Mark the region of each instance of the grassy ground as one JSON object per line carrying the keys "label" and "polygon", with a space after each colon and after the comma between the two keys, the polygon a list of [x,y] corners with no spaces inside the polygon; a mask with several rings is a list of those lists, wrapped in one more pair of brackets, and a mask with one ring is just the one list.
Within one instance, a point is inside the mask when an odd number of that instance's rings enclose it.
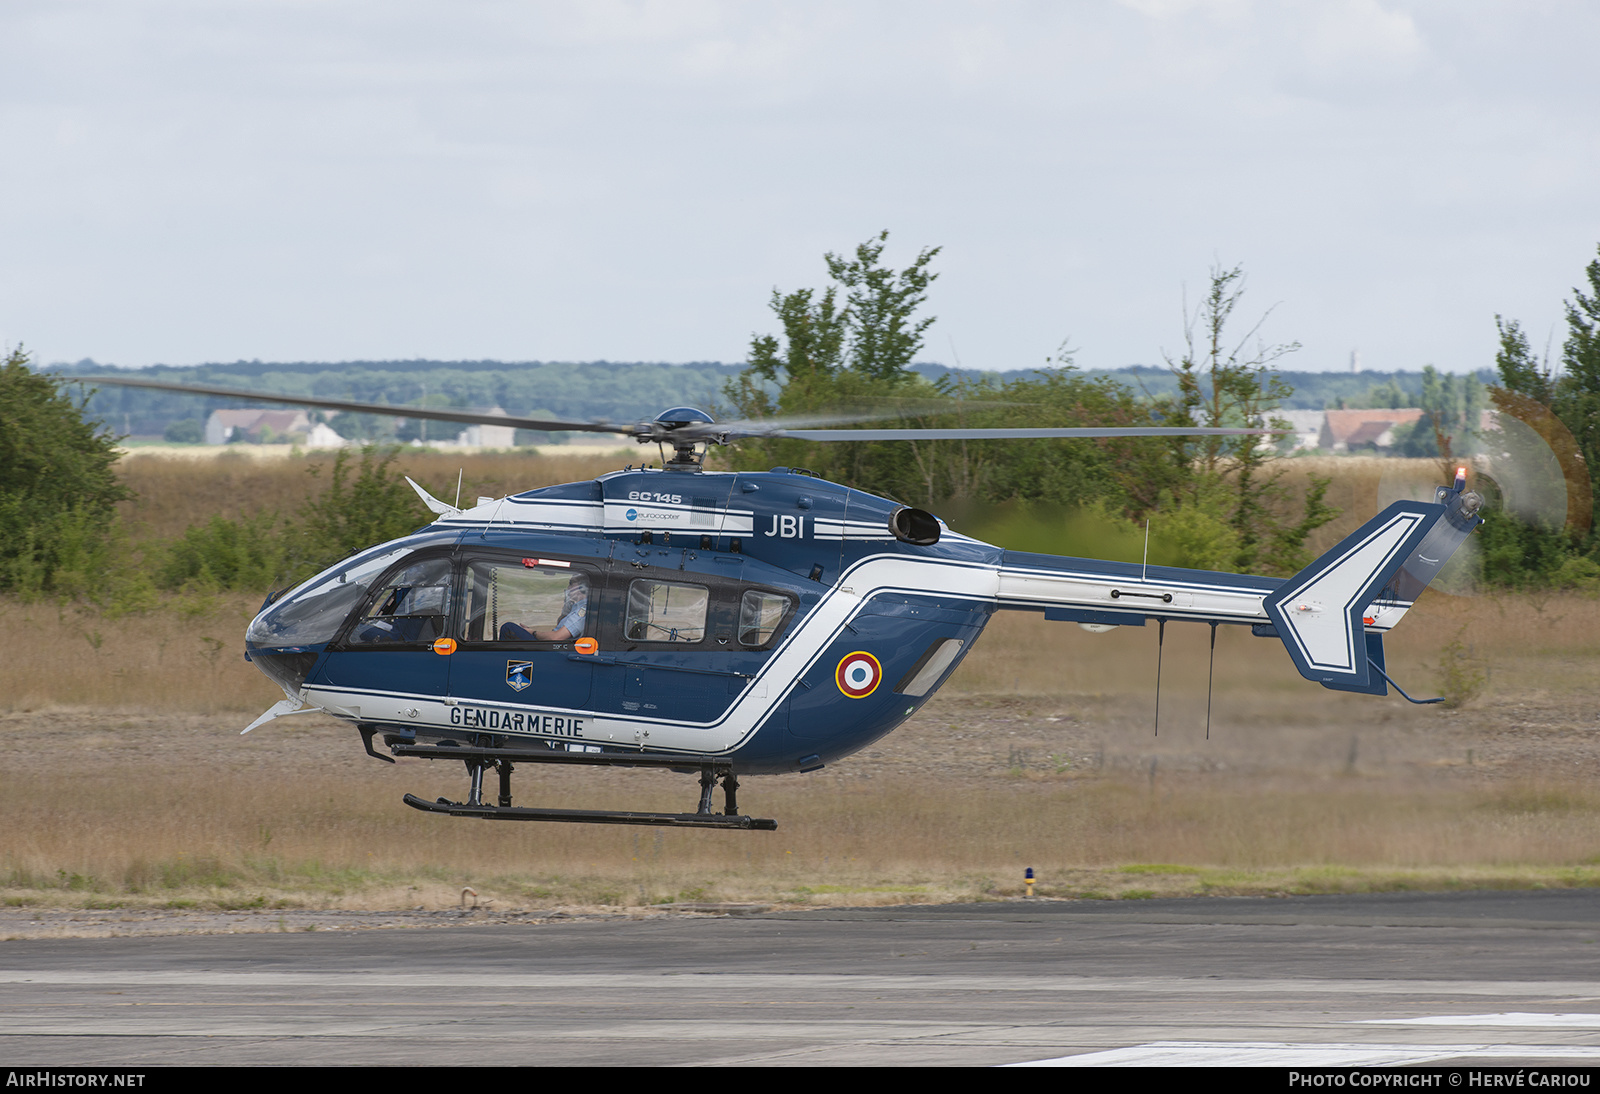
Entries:
{"label": "grassy ground", "polygon": [[[65,606],[0,602],[0,621],[12,637],[0,669],[0,900],[16,906],[79,908],[431,908],[455,906],[465,885],[502,907],[628,908],[671,901],[855,904],[1004,898],[1022,894],[1024,868],[1037,871],[1039,895],[1124,898],[1179,894],[1600,884],[1600,743],[1594,666],[1600,650],[1600,602],[1579,598],[1460,598],[1431,593],[1388,643],[1394,675],[1418,694],[1453,680],[1466,704],[1455,710],[1328,692],[1297,677],[1279,644],[1230,627],[1220,632],[1208,740],[1206,628],[1168,627],[1159,737],[1153,732],[1154,628],[1093,635],[1031,615],[1000,615],[950,685],[911,722],[864,753],[812,775],[747,780],[740,804],[780,823],[776,834],[471,822],[423,815],[401,805],[401,794],[462,796],[461,769],[409,760],[390,766],[364,757],[350,727],[315,715],[285,719],[241,739],[237,730],[281,696],[241,658],[241,635],[256,598],[214,597],[113,620]],[[687,809],[695,794],[692,778],[656,772],[518,772],[518,804],[617,809]],[[269,469],[243,462],[217,481],[192,482],[162,466],[137,471],[158,507],[224,508],[245,494],[288,505],[303,467],[257,482]],[[515,472],[489,464],[467,469],[470,486]]]}

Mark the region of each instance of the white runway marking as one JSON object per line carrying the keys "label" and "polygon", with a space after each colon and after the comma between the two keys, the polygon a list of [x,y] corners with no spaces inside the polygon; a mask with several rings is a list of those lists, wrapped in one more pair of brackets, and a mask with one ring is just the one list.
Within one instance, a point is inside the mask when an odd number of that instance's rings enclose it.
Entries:
{"label": "white runway marking", "polygon": [[1013,1067],[1091,1067],[1095,1066],[1204,1067],[1348,1067],[1405,1066],[1463,1057],[1482,1059],[1557,1059],[1579,1061],[1600,1061],[1600,1047],[1555,1045],[1464,1044],[1450,1045],[1386,1045],[1249,1042],[1236,1043],[1162,1042],[1009,1065]]}
{"label": "white runway marking", "polygon": [[[630,973],[475,973],[468,989],[571,989],[589,995],[599,990],[637,991],[669,985],[676,991],[810,992],[820,990],[911,993],[934,991],[1197,994],[1227,996],[1302,995],[1419,996],[1505,995],[1587,1002],[1600,994],[1600,980],[1542,981],[1445,980],[1227,979],[1139,976],[893,976],[875,974],[733,973],[697,973],[690,976],[673,971]],[[415,987],[440,988],[435,973],[393,973],[356,969],[322,972],[183,969],[27,970],[0,969],[0,984],[45,984],[91,986],[128,983],[143,987],[219,987],[253,991],[268,987],[334,987],[379,992]]]}
{"label": "white runway marking", "polygon": [[1355,1024],[1412,1025],[1467,1027],[1600,1029],[1600,1013],[1556,1013],[1504,1012],[1491,1014],[1422,1016],[1409,1018],[1363,1020]]}

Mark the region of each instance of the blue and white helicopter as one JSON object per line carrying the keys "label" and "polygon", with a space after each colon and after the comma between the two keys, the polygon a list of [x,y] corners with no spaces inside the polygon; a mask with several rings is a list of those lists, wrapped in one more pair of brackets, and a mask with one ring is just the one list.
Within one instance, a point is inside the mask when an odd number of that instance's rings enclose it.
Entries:
{"label": "blue and white helicopter", "polygon": [[[1216,626],[1236,624],[1283,643],[1300,674],[1330,689],[1385,695],[1388,687],[1382,640],[1482,519],[1463,470],[1429,502],[1397,501],[1289,580],[1009,551],[957,533],[926,511],[834,484],[796,467],[726,474],[703,469],[706,447],[754,436],[825,441],[1143,436],[1262,432],[1218,429],[832,429],[791,422],[721,423],[684,406],[634,424],[560,422],[437,409],[413,409],[119,378],[97,382],[473,424],[620,434],[673,450],[657,469],[640,467],[457,508],[412,484],[437,519],[412,535],[354,554],[265,604],[246,632],[247,655],[287,696],[244,731],[286,714],[317,709],[355,724],[368,754],[456,760],[469,770],[466,801],[403,799],[418,810],[475,818],[772,829],[776,822],[738,813],[740,776],[815,771],[871,744],[913,716],[958,666],[997,610],[1030,611],[1092,630],[1190,621]],[[653,767],[700,774],[700,803],[691,814],[561,810],[512,806],[511,773],[526,762]],[[497,802],[486,801],[483,779],[491,769],[500,777]],[[725,810],[716,813],[712,796],[721,784]]]}

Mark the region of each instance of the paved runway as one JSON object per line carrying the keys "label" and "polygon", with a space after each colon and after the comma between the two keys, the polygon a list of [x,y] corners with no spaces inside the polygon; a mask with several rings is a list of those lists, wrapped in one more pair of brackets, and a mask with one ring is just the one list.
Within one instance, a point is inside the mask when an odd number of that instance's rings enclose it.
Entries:
{"label": "paved runway", "polygon": [[7,1065],[338,1064],[820,1065],[1193,1063],[1594,1065],[1600,1062],[1600,890],[996,904],[438,929],[15,941],[0,944],[0,1057]]}

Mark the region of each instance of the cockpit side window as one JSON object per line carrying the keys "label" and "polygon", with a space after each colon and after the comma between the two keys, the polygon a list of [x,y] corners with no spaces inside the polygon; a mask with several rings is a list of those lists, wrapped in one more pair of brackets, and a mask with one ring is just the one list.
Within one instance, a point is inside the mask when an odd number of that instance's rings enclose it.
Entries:
{"label": "cockpit side window", "polygon": [[351,630],[348,641],[351,646],[385,645],[403,643],[429,643],[446,634],[453,596],[453,569],[450,559],[440,557],[413,563],[387,576]]}
{"label": "cockpit side window", "polygon": [[367,596],[374,582],[393,564],[414,548],[402,547],[382,550],[342,561],[291,591],[255,618],[247,632],[247,642],[254,648],[313,645],[330,641],[343,625],[353,609]]}
{"label": "cockpit side window", "polygon": [[468,565],[467,604],[461,638],[468,642],[501,642],[523,644],[533,642],[570,642],[593,630],[590,605],[591,579],[587,572],[576,567],[552,565],[540,560],[475,560]]}

